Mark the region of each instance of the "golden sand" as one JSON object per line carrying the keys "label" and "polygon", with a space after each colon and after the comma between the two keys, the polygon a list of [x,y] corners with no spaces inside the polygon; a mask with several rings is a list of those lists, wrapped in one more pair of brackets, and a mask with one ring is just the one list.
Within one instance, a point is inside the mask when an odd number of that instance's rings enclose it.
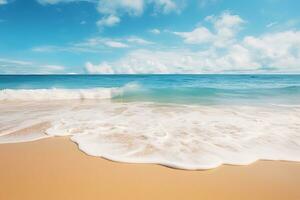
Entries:
{"label": "golden sand", "polygon": [[67,138],[59,137],[32,142],[15,144],[0,144],[0,200],[87,200],[102,199],[109,200],[113,199],[124,200],[162,199],[167,200],[185,199],[192,200],[209,199],[248,200],[300,200],[300,164],[291,162],[267,161],[260,161],[250,166],[223,166],[216,169],[203,171],[189,171],[172,169],[163,166],[148,164],[132,164],[118,163],[87,155],[78,150],[76,145]]}

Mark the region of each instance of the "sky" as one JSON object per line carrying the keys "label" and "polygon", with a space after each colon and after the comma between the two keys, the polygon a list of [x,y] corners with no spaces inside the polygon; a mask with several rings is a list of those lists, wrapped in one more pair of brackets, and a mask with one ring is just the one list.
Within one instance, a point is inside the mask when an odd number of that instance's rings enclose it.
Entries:
{"label": "sky", "polygon": [[294,0],[159,0],[0,0],[0,74],[139,74],[210,73],[300,73],[300,0]]}

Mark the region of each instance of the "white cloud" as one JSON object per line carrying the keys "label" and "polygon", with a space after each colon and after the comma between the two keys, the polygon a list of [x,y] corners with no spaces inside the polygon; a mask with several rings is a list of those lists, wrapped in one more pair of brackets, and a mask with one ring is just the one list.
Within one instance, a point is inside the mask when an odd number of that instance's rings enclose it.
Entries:
{"label": "white cloud", "polygon": [[95,65],[89,62],[85,69],[90,73],[113,73],[120,74],[124,73],[128,74],[147,73],[280,73],[300,73],[300,31],[289,31],[271,33],[256,37],[252,36],[245,37],[241,40],[235,40],[230,45],[223,47],[212,45],[205,49],[196,51],[194,50],[182,49],[162,51],[157,51],[144,49],[134,50],[130,52],[125,56],[118,60],[111,62],[104,62]]}
{"label": "white cloud", "polygon": [[155,44],[152,42],[139,37],[133,36],[130,37],[122,38],[105,38],[97,37],[89,38],[80,42],[75,43],[71,43],[64,46],[54,46],[52,45],[38,46],[31,49],[32,51],[37,52],[43,53],[44,52],[65,52],[80,53],[84,52],[91,53],[96,53],[105,52],[111,50],[112,48],[116,49],[116,48],[120,49],[121,48],[132,48],[142,46]]}
{"label": "white cloud", "polygon": [[210,5],[216,4],[219,0],[198,0],[199,2],[200,7],[203,8],[204,8]]}
{"label": "white cloud", "polygon": [[68,47],[72,50],[74,50],[76,51],[78,47],[80,51],[81,50],[85,50],[87,52],[93,52],[102,51],[108,48],[127,48],[130,46],[124,42],[120,39],[103,38],[99,37],[93,37],[95,38],[90,38],[81,42],[72,44]]}
{"label": "white cloud", "polygon": [[98,53],[105,50],[103,49],[105,48],[97,47],[93,47],[85,46],[82,44],[69,44],[71,45],[62,46],[58,46],[48,45],[35,47],[31,49],[32,51],[37,52],[43,53],[56,52],[66,52],[79,53],[83,52],[94,53]]}
{"label": "white cloud", "polygon": [[21,60],[10,59],[4,58],[0,58],[0,74],[43,74],[62,73],[65,69],[65,67],[60,65],[47,65],[39,64],[34,62]]}
{"label": "white cloud", "polygon": [[108,26],[110,27],[115,25],[119,23],[120,22],[120,18],[114,15],[108,15],[110,16],[106,16],[101,19],[97,21],[97,25],[100,26]]}
{"label": "white cloud", "polygon": [[171,12],[178,12],[182,9],[183,5],[182,0],[99,0],[98,6],[98,10],[100,13],[109,15],[112,14],[117,15],[121,13],[126,13],[130,15],[140,15],[144,12],[145,6],[149,5],[149,4],[155,7],[156,11],[157,12],[161,12],[165,14],[167,14]]}
{"label": "white cloud", "polygon": [[230,44],[234,41],[236,35],[239,31],[241,29],[241,25],[245,23],[245,22],[240,16],[236,15],[234,15],[228,12],[224,12],[219,16],[209,16],[204,19],[209,22],[213,24],[213,30],[209,30],[209,29],[203,26],[198,27],[193,30],[190,32],[173,32],[174,34],[179,36],[183,38],[185,43],[192,44],[197,44],[210,43],[213,45],[217,46],[222,47],[226,46]]}
{"label": "white cloud", "polygon": [[37,52],[43,53],[60,52],[82,53],[98,53],[102,52],[107,51],[108,48],[127,48],[128,46],[127,44],[109,39],[97,38],[91,38],[84,41],[77,43],[73,43],[63,46],[54,46],[50,45],[40,46],[32,48],[32,51]]}
{"label": "white cloud", "polygon": [[130,47],[131,44],[138,45],[149,45],[154,43],[135,36],[130,36],[132,37],[122,38],[113,39],[109,38],[100,38],[94,37],[96,38],[91,38],[81,43],[74,44],[78,47],[96,47],[96,48],[100,46],[100,47],[104,45],[104,46],[114,48],[126,48]]}
{"label": "white cloud", "polygon": [[98,4],[98,8],[97,8],[100,13],[108,15],[117,15],[121,13],[126,13],[132,15],[139,15],[143,12],[144,6],[144,0],[100,0]]}
{"label": "white cloud", "polygon": [[65,3],[78,2],[82,1],[82,2],[86,1],[84,2],[90,2],[95,3],[98,1],[96,0],[36,0],[37,2],[43,5],[47,5],[48,4],[53,5],[59,3]]}
{"label": "white cloud", "polygon": [[41,67],[49,71],[54,72],[62,71],[66,68],[64,66],[58,65],[44,65]]}
{"label": "white cloud", "polygon": [[192,44],[199,44],[208,43],[213,41],[215,37],[207,28],[203,27],[199,27],[190,32],[174,32],[174,34],[179,36],[183,38],[185,43]]}
{"label": "white cloud", "polygon": [[6,64],[11,65],[9,64],[21,65],[25,66],[26,65],[31,65],[32,63],[32,62],[20,60],[8,59],[4,58],[0,58],[0,62],[1,66],[5,65]]}
{"label": "white cloud", "polygon": [[209,19],[207,19],[213,23],[217,35],[218,43],[222,43],[220,45],[223,43],[226,43],[226,41],[230,40],[235,37],[238,32],[240,31],[241,27],[241,25],[245,23],[245,22],[240,16],[236,15],[234,15],[228,12],[224,12],[221,16],[215,17],[214,16]]}
{"label": "white cloud", "polygon": [[99,65],[93,65],[92,63],[88,62],[86,64],[86,69],[89,73],[98,74],[113,74],[116,72],[111,68],[110,64],[109,66],[106,62],[104,62]]}
{"label": "white cloud", "polygon": [[153,2],[157,9],[155,10],[161,11],[166,14],[167,14],[171,12],[179,12],[181,9],[178,4],[174,1],[172,0],[152,0],[152,1],[150,0],[149,2]]}
{"label": "white cloud", "polygon": [[116,24],[121,21],[120,16],[124,15],[125,14],[132,16],[137,16],[141,15],[144,11],[145,7],[149,4],[153,5],[155,7],[155,11],[156,13],[160,12],[166,14],[170,13],[171,12],[178,12],[182,9],[181,8],[174,0],[101,0],[98,4],[98,12],[104,15],[97,23],[99,25],[107,26],[107,23],[104,23],[108,20],[110,16],[114,16],[116,23],[112,24]]}
{"label": "white cloud", "polygon": [[[259,65],[251,60],[249,52],[241,46],[234,46],[225,53],[220,53],[215,49],[211,49],[203,51],[198,51],[196,52],[184,49],[173,51],[153,51],[142,49],[133,51],[118,61],[109,63],[105,62],[95,65],[89,62],[86,65],[86,70],[90,73],[104,73],[108,72],[111,74],[115,73],[116,74],[136,74],[141,73],[145,74],[150,73],[156,73],[160,74],[169,73],[215,73],[243,71],[250,72],[259,69]],[[242,69],[240,67],[244,65],[248,65]]]}
{"label": "white cloud", "polygon": [[116,48],[125,48],[130,47],[128,45],[121,42],[114,41],[108,40],[109,41],[105,41],[104,44],[109,47]]}
{"label": "white cloud", "polygon": [[274,67],[278,69],[284,70],[286,67],[290,70],[296,70],[300,71],[300,31],[285,31],[281,32],[266,34],[260,37],[248,36],[244,38],[243,43],[244,46],[255,54],[255,57],[258,62],[267,67]]}
{"label": "white cloud", "polygon": [[6,0],[0,0],[0,5],[4,5],[8,3],[8,1]]}
{"label": "white cloud", "polygon": [[[143,14],[146,6],[150,5],[154,7],[154,11],[156,14],[159,13],[167,14],[173,12],[179,13],[183,9],[185,0],[36,0],[40,4],[45,5],[49,4],[52,5],[59,3],[67,3],[84,1],[93,3],[97,4],[97,9],[99,13],[103,15],[101,19],[97,21],[97,26],[112,26],[118,24],[121,20],[121,16],[125,15],[136,16]],[[7,1],[5,0],[0,0],[0,1]]]}
{"label": "white cloud", "polygon": [[205,20],[210,21],[212,22],[216,29],[217,30],[224,28],[232,28],[240,25],[244,23],[245,22],[240,16],[229,13],[231,12],[225,11],[219,16],[214,16],[214,15],[206,17]]}
{"label": "white cloud", "polygon": [[127,41],[128,42],[133,44],[142,45],[149,45],[154,44],[153,42],[149,41],[146,40],[138,37],[133,36],[131,37],[130,37],[126,39]]}
{"label": "white cloud", "polygon": [[150,33],[155,34],[157,35],[161,33],[162,32],[158,29],[153,29],[149,30]]}
{"label": "white cloud", "polygon": [[131,74],[142,73],[224,73],[228,72],[237,73],[253,73],[300,72],[300,31],[284,31],[266,34],[259,36],[247,36],[239,40],[237,34],[245,22],[240,16],[232,14],[228,12],[225,12],[219,16],[210,16],[204,19],[212,24],[212,30],[202,26],[196,28],[190,32],[172,32],[176,35],[180,36],[186,44],[192,44],[201,47],[202,50],[196,50],[182,49],[162,51],[149,50],[145,49],[133,50],[120,59],[112,62],[103,62],[99,64],[93,64],[89,62],[86,65],[86,70],[90,73],[127,73]]}

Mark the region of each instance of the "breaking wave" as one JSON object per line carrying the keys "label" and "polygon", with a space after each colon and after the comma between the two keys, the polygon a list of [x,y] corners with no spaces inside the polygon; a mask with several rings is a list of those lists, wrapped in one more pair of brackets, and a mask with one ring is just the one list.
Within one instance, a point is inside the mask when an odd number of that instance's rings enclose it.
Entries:
{"label": "breaking wave", "polygon": [[131,102],[155,102],[172,103],[195,104],[227,104],[240,102],[241,103],[259,103],[266,102],[269,104],[284,104],[285,102],[288,104],[300,104],[300,86],[277,87],[271,88],[250,88],[242,89],[220,88],[198,87],[155,87],[153,88],[144,86],[134,82],[124,85],[123,87],[107,88],[77,89],[6,89],[0,90],[0,101],[33,101],[56,100],[97,100],[110,99],[118,101]]}

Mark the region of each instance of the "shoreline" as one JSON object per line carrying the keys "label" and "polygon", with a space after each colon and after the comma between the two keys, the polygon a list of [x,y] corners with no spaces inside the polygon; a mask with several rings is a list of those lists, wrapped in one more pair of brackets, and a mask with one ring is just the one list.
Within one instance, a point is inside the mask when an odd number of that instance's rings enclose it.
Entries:
{"label": "shoreline", "polygon": [[262,199],[267,200],[286,199],[295,200],[300,198],[300,192],[298,187],[300,183],[300,164],[296,162],[280,161],[258,161],[253,164],[245,166],[239,166],[223,165],[215,169],[190,171],[175,169],[155,164],[135,164],[115,162],[103,158],[88,156],[79,150],[76,144],[70,141],[68,137],[54,137],[31,142],[11,144],[0,144],[0,157],[1,161],[0,170],[0,199],[46,199],[101,199],[199,199]]}

